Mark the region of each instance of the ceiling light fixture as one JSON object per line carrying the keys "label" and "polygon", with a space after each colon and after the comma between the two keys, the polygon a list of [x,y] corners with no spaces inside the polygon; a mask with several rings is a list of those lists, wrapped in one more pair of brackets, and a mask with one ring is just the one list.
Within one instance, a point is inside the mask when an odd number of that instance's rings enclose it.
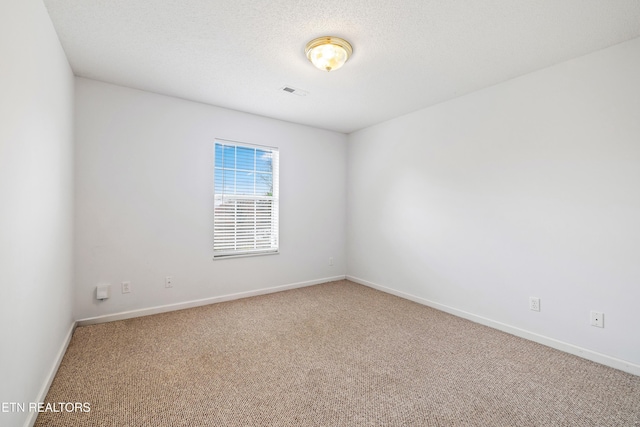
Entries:
{"label": "ceiling light fixture", "polygon": [[345,40],[341,38],[329,36],[323,36],[315,39],[306,44],[305,53],[308,59],[318,68],[324,71],[332,71],[341,68],[351,55],[353,51],[351,44]]}

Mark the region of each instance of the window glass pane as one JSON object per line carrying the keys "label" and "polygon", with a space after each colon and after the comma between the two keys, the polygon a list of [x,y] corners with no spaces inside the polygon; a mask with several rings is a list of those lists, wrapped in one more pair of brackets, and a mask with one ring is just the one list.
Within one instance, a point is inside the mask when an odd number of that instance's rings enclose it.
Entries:
{"label": "window glass pane", "polygon": [[220,144],[216,143],[215,146],[215,167],[220,169],[223,165],[223,146]]}
{"label": "window glass pane", "polygon": [[235,194],[235,171],[233,170],[224,170],[223,173],[223,192],[226,194]]}
{"label": "window glass pane", "polygon": [[215,193],[222,193],[223,191],[223,173],[222,169],[215,169],[215,174],[214,178],[215,190],[214,188]]}
{"label": "window glass pane", "polygon": [[273,197],[274,191],[277,195],[277,177],[274,173],[273,162],[277,160],[278,153],[268,148],[260,149],[246,145],[215,141],[214,147],[215,162],[214,167],[214,258],[259,253],[273,253],[278,251],[278,200]]}
{"label": "window glass pane", "polygon": [[235,147],[233,146],[224,146],[224,151],[223,164],[224,168],[235,168]]}
{"label": "window glass pane", "polygon": [[257,149],[256,152],[256,170],[260,172],[272,172],[272,156],[271,152],[264,151]]}
{"label": "window glass pane", "polygon": [[261,173],[258,173],[256,180],[256,195],[261,195],[272,196],[273,190],[272,174]]}
{"label": "window glass pane", "polygon": [[254,173],[250,172],[240,171],[236,171],[236,194],[249,195],[254,195]]}
{"label": "window glass pane", "polygon": [[236,169],[240,169],[253,171],[254,169],[255,149],[251,148],[241,147],[236,147]]}

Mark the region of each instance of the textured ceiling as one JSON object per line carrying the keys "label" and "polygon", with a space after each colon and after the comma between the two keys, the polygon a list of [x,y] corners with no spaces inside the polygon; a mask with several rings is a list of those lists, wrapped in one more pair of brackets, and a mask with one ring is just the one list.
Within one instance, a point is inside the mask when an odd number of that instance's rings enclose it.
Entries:
{"label": "textured ceiling", "polygon": [[[75,75],[346,133],[504,81],[536,70],[640,36],[640,0],[326,0],[320,1],[278,0],[44,0]],[[335,35],[349,40],[354,48],[354,55],[342,69],[329,73],[315,69],[303,55],[306,42],[322,35]],[[286,85],[307,91],[308,96],[297,96],[278,90]]]}

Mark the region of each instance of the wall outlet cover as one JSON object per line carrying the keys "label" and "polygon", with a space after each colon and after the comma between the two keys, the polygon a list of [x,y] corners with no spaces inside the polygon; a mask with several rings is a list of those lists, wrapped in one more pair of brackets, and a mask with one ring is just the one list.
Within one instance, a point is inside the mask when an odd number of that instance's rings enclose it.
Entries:
{"label": "wall outlet cover", "polygon": [[603,328],[604,326],[604,313],[602,312],[595,311],[591,311],[590,316],[590,324],[595,327]]}
{"label": "wall outlet cover", "polygon": [[530,310],[535,311],[540,311],[540,299],[536,297],[530,297],[529,300],[529,306]]}
{"label": "wall outlet cover", "polygon": [[109,284],[101,284],[96,286],[96,299],[101,300],[108,299],[110,296],[110,291],[111,285]]}

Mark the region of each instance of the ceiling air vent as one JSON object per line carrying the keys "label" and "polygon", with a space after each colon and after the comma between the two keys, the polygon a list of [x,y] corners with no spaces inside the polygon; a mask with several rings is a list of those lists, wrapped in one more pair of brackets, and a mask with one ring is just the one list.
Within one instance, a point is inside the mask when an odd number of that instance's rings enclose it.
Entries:
{"label": "ceiling air vent", "polygon": [[281,91],[292,94],[300,96],[304,96],[308,95],[308,92],[300,89],[289,86],[285,86],[279,89],[281,90]]}

